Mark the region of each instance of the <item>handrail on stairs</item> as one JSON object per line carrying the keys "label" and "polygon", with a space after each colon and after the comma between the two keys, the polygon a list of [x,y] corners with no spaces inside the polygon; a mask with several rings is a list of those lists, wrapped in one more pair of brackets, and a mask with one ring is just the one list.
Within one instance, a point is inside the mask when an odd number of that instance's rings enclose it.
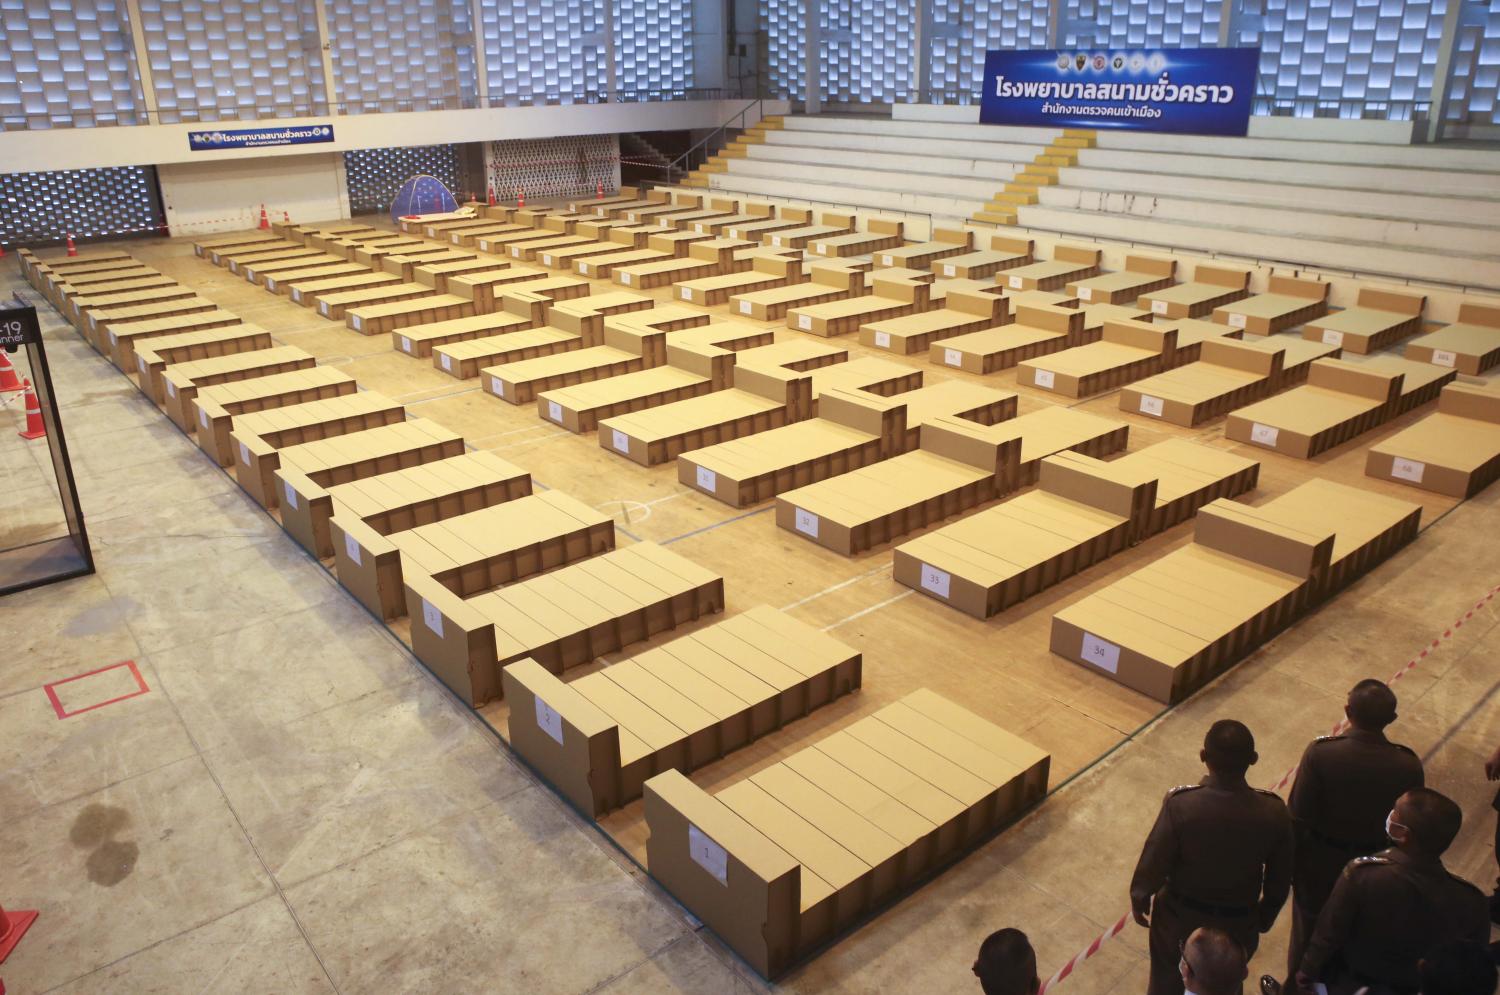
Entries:
{"label": "handrail on stairs", "polygon": [[693,157],[697,154],[702,153],[702,160],[706,161],[709,155],[707,150],[715,139],[722,139],[726,132],[732,128],[744,129],[746,117],[752,109],[757,110],[756,118],[757,122],[764,118],[763,106],[764,98],[757,98],[750,101],[734,115],[729,118],[665,166],[666,176],[666,182],[671,183],[685,176],[695,168]]}

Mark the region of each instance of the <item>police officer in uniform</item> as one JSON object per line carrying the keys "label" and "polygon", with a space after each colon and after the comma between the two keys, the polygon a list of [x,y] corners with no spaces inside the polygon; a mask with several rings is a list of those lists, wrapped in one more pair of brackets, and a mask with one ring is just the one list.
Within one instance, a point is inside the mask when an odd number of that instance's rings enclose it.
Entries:
{"label": "police officer in uniform", "polygon": [[1416,995],[1421,988],[1420,962],[1448,942],[1460,939],[1486,943],[1489,937],[1488,900],[1481,890],[1446,871],[1440,858],[1461,829],[1462,811],[1453,801],[1426,787],[1403,793],[1387,820],[1387,835],[1394,845],[1372,856],[1356,858],[1346,866],[1323,909],[1297,975],[1297,983],[1303,991],[1312,991],[1314,983],[1325,983],[1330,995],[1350,995],[1367,986],[1373,995]]}
{"label": "police officer in uniform", "polygon": [[1208,730],[1200,756],[1209,772],[1200,783],[1170,790],[1141,853],[1130,888],[1133,918],[1148,929],[1151,969],[1148,995],[1184,995],[1179,963],[1183,943],[1194,930],[1205,926],[1222,930],[1240,944],[1247,958],[1257,949],[1260,935],[1270,929],[1287,897],[1291,883],[1293,856],[1293,824],[1285,804],[1274,793],[1253,789],[1246,781],[1246,771],[1258,760],[1251,731],[1239,721],[1220,720]]}
{"label": "police officer in uniform", "polygon": [[1292,928],[1289,943],[1287,978],[1294,977],[1323,906],[1345,865],[1354,858],[1376,853],[1388,846],[1383,828],[1384,819],[1402,793],[1425,785],[1421,760],[1410,748],[1389,741],[1383,731],[1396,717],[1397,698],[1385,683],[1372,679],[1358,682],[1348,695],[1345,712],[1351,728],[1345,735],[1320,737],[1308,746],[1299,765],[1288,803],[1297,831],[1293,881]]}

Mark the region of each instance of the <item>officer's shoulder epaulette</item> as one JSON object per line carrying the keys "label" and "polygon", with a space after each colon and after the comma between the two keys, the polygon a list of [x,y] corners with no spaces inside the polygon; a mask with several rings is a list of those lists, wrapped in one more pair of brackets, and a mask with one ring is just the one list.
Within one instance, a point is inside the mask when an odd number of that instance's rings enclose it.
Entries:
{"label": "officer's shoulder epaulette", "polygon": [[1377,854],[1354,858],[1346,866],[1346,871],[1374,866],[1380,866],[1389,865],[1393,862],[1388,858]]}
{"label": "officer's shoulder epaulette", "polygon": [[1414,757],[1418,756],[1412,748],[1404,744],[1396,743],[1391,743],[1392,746],[1409,754]]}
{"label": "officer's shoulder epaulette", "polygon": [[1330,734],[1316,737],[1313,742],[1316,743],[1320,743],[1343,740],[1345,736],[1341,734]]}
{"label": "officer's shoulder epaulette", "polygon": [[1203,787],[1203,784],[1185,784],[1170,788],[1167,794],[1169,798],[1174,797],[1182,793]]}
{"label": "officer's shoulder epaulette", "polygon": [[1282,801],[1281,797],[1276,792],[1269,789],[1257,788],[1252,789],[1260,795],[1276,799],[1278,802]]}

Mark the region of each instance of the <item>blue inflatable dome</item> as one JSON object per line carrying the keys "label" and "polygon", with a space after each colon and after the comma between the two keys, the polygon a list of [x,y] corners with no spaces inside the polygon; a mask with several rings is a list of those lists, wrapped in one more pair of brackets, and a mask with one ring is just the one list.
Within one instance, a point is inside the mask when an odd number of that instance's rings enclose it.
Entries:
{"label": "blue inflatable dome", "polygon": [[405,216],[451,212],[457,210],[458,205],[455,197],[441,181],[429,175],[416,175],[405,181],[395,196],[391,208],[391,217],[393,222]]}

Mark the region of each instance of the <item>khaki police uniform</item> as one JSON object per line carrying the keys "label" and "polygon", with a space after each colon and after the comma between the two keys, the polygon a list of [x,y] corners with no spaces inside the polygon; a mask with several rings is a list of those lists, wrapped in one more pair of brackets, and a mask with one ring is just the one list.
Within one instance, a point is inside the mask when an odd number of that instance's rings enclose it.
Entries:
{"label": "khaki police uniform", "polygon": [[1321,737],[1308,745],[1301,759],[1288,803],[1297,830],[1293,885],[1293,920],[1288,953],[1288,974],[1295,974],[1316,925],[1318,915],[1347,863],[1357,857],[1375,854],[1389,845],[1383,822],[1402,793],[1425,784],[1421,760],[1410,748],[1389,741],[1383,733],[1352,729],[1344,735]]}
{"label": "khaki police uniform", "polygon": [[1475,886],[1447,872],[1440,860],[1418,857],[1395,847],[1371,856],[1356,858],[1346,866],[1323,909],[1300,968],[1302,973],[1327,985],[1330,995],[1349,995],[1368,985],[1376,995],[1416,995],[1420,985],[1418,962],[1443,943],[1463,939],[1487,944],[1490,934],[1487,897]]}
{"label": "khaki police uniform", "polygon": [[1224,779],[1210,773],[1200,784],[1170,790],[1142,850],[1131,885],[1132,909],[1150,912],[1151,975],[1147,995],[1182,995],[1184,990],[1178,967],[1182,942],[1197,928],[1208,926],[1224,930],[1252,954],[1258,945],[1259,935],[1270,928],[1290,892],[1293,857],[1293,825],[1285,803],[1275,794],[1250,787],[1243,779]]}

